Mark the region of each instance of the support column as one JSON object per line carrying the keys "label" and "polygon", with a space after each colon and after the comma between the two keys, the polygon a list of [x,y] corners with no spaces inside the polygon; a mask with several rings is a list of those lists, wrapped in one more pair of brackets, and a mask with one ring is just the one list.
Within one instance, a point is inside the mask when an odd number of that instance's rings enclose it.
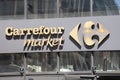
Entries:
{"label": "support column", "polygon": [[24,19],[27,19],[27,0],[24,0]]}

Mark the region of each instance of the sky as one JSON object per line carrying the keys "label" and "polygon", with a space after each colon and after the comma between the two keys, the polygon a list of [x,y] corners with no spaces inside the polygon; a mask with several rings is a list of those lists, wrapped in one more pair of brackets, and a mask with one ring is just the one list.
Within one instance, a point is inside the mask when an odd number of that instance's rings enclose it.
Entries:
{"label": "sky", "polygon": [[120,0],[115,0],[116,3],[119,7],[120,9]]}

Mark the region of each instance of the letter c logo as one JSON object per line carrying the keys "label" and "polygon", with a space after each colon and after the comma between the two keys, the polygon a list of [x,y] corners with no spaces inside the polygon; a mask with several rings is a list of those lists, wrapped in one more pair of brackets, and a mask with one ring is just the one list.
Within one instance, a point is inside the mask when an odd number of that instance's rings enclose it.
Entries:
{"label": "letter c logo", "polygon": [[[93,48],[96,43],[94,40],[97,40],[98,41],[97,45],[98,43],[98,47],[96,48],[99,48],[105,40],[109,37],[110,33],[102,26],[103,25],[99,23],[95,24],[95,23],[91,21],[86,21],[88,22],[85,22],[83,29],[83,42],[86,48],[89,49]],[[70,33],[70,37],[78,44],[79,44],[80,47],[81,45],[81,41],[79,39],[78,33],[79,29],[81,26],[81,24],[78,24]]]}

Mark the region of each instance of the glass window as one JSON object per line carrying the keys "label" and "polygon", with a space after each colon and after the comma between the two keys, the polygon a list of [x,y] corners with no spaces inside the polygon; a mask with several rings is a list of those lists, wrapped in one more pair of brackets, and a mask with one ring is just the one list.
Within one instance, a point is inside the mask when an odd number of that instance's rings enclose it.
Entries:
{"label": "glass window", "polygon": [[61,72],[65,72],[80,71],[85,71],[90,70],[91,65],[91,61],[90,57],[91,59],[90,54],[89,52],[71,52],[69,53],[60,53],[60,70]]}
{"label": "glass window", "polygon": [[19,19],[24,18],[24,0],[0,0],[0,19]]}
{"label": "glass window", "polygon": [[120,0],[93,0],[93,14],[94,16],[105,15],[119,15],[120,9]]}
{"label": "glass window", "polygon": [[109,52],[105,51],[107,52],[95,52],[94,57],[94,63],[95,65],[97,70],[100,71],[111,71],[120,70],[120,52],[113,52],[109,51],[111,52],[107,51]]}
{"label": "glass window", "polygon": [[27,57],[27,71],[30,72],[43,72],[56,71],[57,65],[57,54],[55,53],[31,53],[29,54],[28,52]]}
{"label": "glass window", "polygon": [[28,18],[52,18],[57,17],[57,13],[56,15],[57,11],[57,0],[28,0],[28,13],[27,11],[28,15]]}
{"label": "glass window", "polygon": [[60,17],[72,17],[85,16],[90,16],[90,0],[60,0]]}
{"label": "glass window", "polygon": [[23,55],[21,54],[0,54],[0,73],[3,72],[19,72],[21,67],[23,66]]}

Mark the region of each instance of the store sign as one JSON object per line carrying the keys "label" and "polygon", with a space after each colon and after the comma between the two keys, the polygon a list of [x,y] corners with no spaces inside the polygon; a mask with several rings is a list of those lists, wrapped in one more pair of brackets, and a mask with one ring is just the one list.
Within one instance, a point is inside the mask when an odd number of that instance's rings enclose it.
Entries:
{"label": "store sign", "polygon": [[18,29],[20,28],[11,27],[7,27],[5,30],[6,38],[9,40],[15,39],[19,40],[23,39],[24,41],[24,50],[28,49],[27,50],[31,49],[30,50],[34,48],[38,48],[40,49],[44,47],[45,46],[47,46],[47,48],[52,48],[60,46],[64,46],[63,45],[64,40],[62,36],[64,31],[64,27],[50,27],[40,26],[39,28],[35,27],[36,28],[22,28]]}
{"label": "store sign", "polygon": [[[42,52],[62,52],[81,51],[97,51],[116,50],[120,50],[120,36],[119,38],[120,30],[120,16],[101,16],[99,17],[86,17],[68,18],[64,18],[44,19],[39,19],[19,20],[1,20],[0,23],[0,53],[21,53]],[[112,19],[112,23],[111,21]]]}
{"label": "store sign", "polygon": [[99,48],[103,43],[103,41],[104,43],[106,39],[107,40],[110,34],[110,32],[109,32],[104,28],[102,24],[98,23],[96,24],[92,21],[89,21],[85,22],[85,23],[83,27],[84,27],[83,34],[81,34],[83,37],[83,39],[79,40],[79,36],[78,32],[80,28],[82,23],[78,24],[70,33],[70,36],[78,45],[79,46],[83,45],[81,43],[81,41],[83,41],[86,48],[89,49],[93,48],[95,44],[96,44],[94,40],[97,40],[98,42],[98,47],[96,48]]}

